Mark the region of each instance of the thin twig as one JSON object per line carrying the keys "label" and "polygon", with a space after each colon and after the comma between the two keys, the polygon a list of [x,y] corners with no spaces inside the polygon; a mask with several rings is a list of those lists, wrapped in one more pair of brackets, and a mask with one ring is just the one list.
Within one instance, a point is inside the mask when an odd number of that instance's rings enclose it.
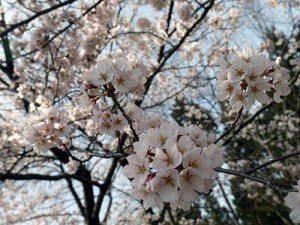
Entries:
{"label": "thin twig", "polygon": [[229,134],[231,133],[231,132],[235,127],[235,126],[237,123],[242,114],[243,108],[243,106],[239,111],[234,121],[230,126],[226,128],[223,134],[214,142],[215,144],[219,141],[225,137]]}
{"label": "thin twig", "polygon": [[233,215],[233,219],[235,224],[238,225],[240,224],[238,220],[238,217],[235,212],[226,194],[222,184],[218,178],[217,181],[217,182],[219,186],[223,196],[230,210],[230,211]]}
{"label": "thin twig", "polygon": [[233,131],[233,135],[227,139],[225,141],[222,145],[223,146],[227,145],[232,140],[233,136],[237,134],[244,128],[249,124],[254,121],[256,117],[257,117],[263,112],[274,104],[276,103],[273,101],[263,107],[259,110],[251,117],[243,123],[235,130]]}
{"label": "thin twig", "polygon": [[4,31],[0,33],[0,38],[4,37],[5,36],[12,31],[21,26],[29,23],[39,17],[43,15],[59,8],[72,3],[77,0],[70,0],[63,2],[41,11],[30,17],[20,22],[13,25],[9,28]]}
{"label": "thin twig", "polygon": [[133,127],[132,121],[131,119],[126,113],[122,106],[120,105],[114,92],[111,90],[105,85],[104,84],[104,88],[109,92],[110,92],[110,96],[117,107],[122,113],[123,115],[126,119],[129,124],[130,128],[133,133],[133,135],[136,142],[137,140],[138,142],[139,138],[134,128]]}
{"label": "thin twig", "polygon": [[246,174],[250,174],[254,172],[270,165],[276,162],[284,160],[288,158],[289,158],[300,155],[300,151],[296,151],[296,152],[291,153],[275,159],[270,160],[264,163],[253,168],[246,171],[245,172]]}
{"label": "thin twig", "polygon": [[278,185],[274,183],[269,180],[264,179],[259,177],[252,176],[242,171],[238,171],[229,169],[225,169],[220,167],[218,167],[214,169],[215,171],[228,174],[233,175],[251,180],[255,181],[259,183],[263,184],[271,189],[281,193],[282,194],[287,194],[289,191],[281,186]]}

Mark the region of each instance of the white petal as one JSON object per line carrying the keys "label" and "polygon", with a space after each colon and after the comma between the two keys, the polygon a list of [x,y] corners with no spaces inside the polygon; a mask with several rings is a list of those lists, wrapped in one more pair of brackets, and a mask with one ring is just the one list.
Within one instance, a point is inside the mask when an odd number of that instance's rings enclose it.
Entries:
{"label": "white petal", "polygon": [[265,92],[261,91],[259,92],[255,95],[255,96],[258,101],[263,104],[268,102],[269,101],[269,97],[268,96]]}
{"label": "white petal", "polygon": [[284,199],[286,205],[292,209],[296,208],[299,204],[298,200],[299,202],[300,193],[298,192],[290,192]]}
{"label": "white petal", "polygon": [[[163,186],[159,192],[158,192],[160,196],[164,202],[170,202],[176,199],[177,195],[177,186],[173,187],[167,186]],[[177,182],[176,180],[175,182]]]}
{"label": "white petal", "polygon": [[128,165],[126,165],[123,169],[123,174],[128,177],[131,178],[135,177],[134,169],[134,165],[130,164]]}
{"label": "white petal", "polygon": [[300,205],[298,205],[297,208],[296,208],[293,210],[292,211],[289,215],[291,219],[294,223],[300,223]]}

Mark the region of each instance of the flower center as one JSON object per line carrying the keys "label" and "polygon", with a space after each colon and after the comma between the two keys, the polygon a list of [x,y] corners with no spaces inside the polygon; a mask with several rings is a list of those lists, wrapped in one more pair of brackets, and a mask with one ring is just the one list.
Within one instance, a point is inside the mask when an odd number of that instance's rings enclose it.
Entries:
{"label": "flower center", "polygon": [[168,166],[172,164],[173,164],[173,158],[168,155],[166,155],[166,156],[163,160],[163,162],[167,163]]}
{"label": "flower center", "polygon": [[139,192],[145,199],[149,194],[150,193],[144,190],[140,190]]}
{"label": "flower center", "polygon": [[105,82],[107,79],[107,74],[106,73],[102,73],[101,71],[100,75],[100,79],[104,80]]}
{"label": "flower center", "polygon": [[194,161],[190,161],[189,166],[195,169],[197,168],[201,168],[201,164],[199,160],[192,160]]}
{"label": "flower center", "polygon": [[238,77],[242,76],[245,72],[241,69],[235,69],[236,73],[236,76],[240,76]]}
{"label": "flower center", "polygon": [[165,177],[165,185],[174,186],[174,181],[171,176],[167,176],[169,177]]}
{"label": "flower center", "polygon": [[135,174],[143,174],[146,170],[144,166],[140,166],[138,165],[136,166],[135,167]]}
{"label": "flower center", "polygon": [[117,79],[116,80],[119,86],[120,85],[124,85],[125,79],[122,77],[121,77]]}
{"label": "flower center", "polygon": [[225,89],[227,93],[228,92],[230,96],[233,91],[233,86],[229,85],[227,85],[229,86]]}
{"label": "flower center", "polygon": [[166,137],[161,134],[160,133],[159,140],[159,141],[161,145],[165,144],[167,137]]}
{"label": "flower center", "polygon": [[181,146],[181,147],[178,148],[178,150],[183,156],[184,152],[185,154],[186,148]]}
{"label": "flower center", "polygon": [[184,179],[186,183],[191,184],[192,182],[192,175],[188,173],[185,175],[184,174]]}

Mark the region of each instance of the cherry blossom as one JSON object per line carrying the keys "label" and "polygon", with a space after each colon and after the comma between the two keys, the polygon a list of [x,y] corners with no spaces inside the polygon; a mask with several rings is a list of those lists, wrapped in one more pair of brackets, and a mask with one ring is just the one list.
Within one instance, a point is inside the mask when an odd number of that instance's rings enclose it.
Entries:
{"label": "cherry blossom", "polygon": [[151,190],[158,193],[164,202],[169,202],[175,200],[175,199],[177,195],[178,185],[178,181],[179,175],[177,170],[175,169],[162,169],[157,173],[155,177],[150,180],[147,185],[148,185]]}
{"label": "cherry blossom", "polygon": [[147,189],[145,185],[140,185],[140,186],[135,188],[132,193],[132,197],[136,199],[143,200],[143,205],[145,209],[153,208],[158,207],[156,208],[162,209],[163,207],[163,202],[161,198],[157,193]]}
{"label": "cherry blossom", "polygon": [[194,169],[195,168],[189,167],[180,172],[179,183],[180,189],[184,192],[192,192],[194,189],[194,191],[203,192],[205,187],[203,179],[200,175],[201,174]]}
{"label": "cherry blossom", "polygon": [[182,162],[182,158],[181,154],[178,150],[175,143],[177,141],[170,139],[168,139],[164,148],[158,148],[156,151],[156,153],[152,163],[153,169],[158,170],[165,168],[175,168],[181,164]]}
{"label": "cherry blossom", "polygon": [[300,181],[297,182],[299,183],[295,186],[298,192],[290,192],[284,199],[285,203],[288,207],[292,209],[291,213],[289,215],[291,219],[294,223],[300,223],[300,191]]}
{"label": "cherry blossom", "polygon": [[[127,157],[129,165],[124,168],[124,175],[130,178],[135,178],[132,182],[132,186],[136,187],[133,192],[133,196],[137,196],[137,188],[142,188],[145,196],[139,196],[139,199],[145,199],[146,194],[151,193],[152,202],[158,197],[154,193],[158,194],[163,202],[170,203],[172,208],[180,207],[184,210],[188,210],[192,202],[198,200],[198,193],[208,193],[212,186],[212,178],[218,175],[213,169],[223,164],[223,158],[225,154],[222,148],[215,144],[211,144],[214,139],[212,135],[208,135],[197,126],[182,127],[175,123],[163,122],[154,128],[148,128],[147,132],[139,134],[139,141],[132,144],[136,153]],[[140,173],[134,173],[134,168],[139,168]],[[160,204],[153,203],[154,207],[160,207]],[[144,206],[148,207],[148,203],[144,203]],[[146,173],[148,178],[143,177]]]}
{"label": "cherry blossom", "polygon": [[134,178],[132,182],[132,185],[135,186],[139,183],[145,181],[147,177],[148,173],[149,167],[148,163],[146,159],[142,159],[140,158],[136,155],[131,155],[127,158],[129,165],[126,165],[123,170],[124,175],[130,178]]}
{"label": "cherry blossom", "polygon": [[155,128],[149,129],[148,136],[148,140],[150,145],[154,147],[159,147],[164,146],[167,142],[168,139],[173,139],[176,137],[178,130],[178,125],[176,124],[169,124],[165,122],[164,122],[158,127],[160,128],[153,129]]}
{"label": "cherry blossom", "polygon": [[281,96],[287,96],[290,92],[288,81],[290,77],[287,70],[279,66],[280,59],[274,62],[266,58],[266,56],[262,54],[257,54],[251,49],[247,48],[235,54],[230,54],[225,58],[219,60],[221,71],[217,72],[216,76],[218,80],[217,83],[218,92],[217,96],[220,101],[223,101],[229,98],[230,104],[234,111],[238,111],[243,107],[245,111],[249,110],[257,101],[263,104],[267,103],[269,101],[269,97],[268,93],[272,93],[275,102],[281,102]]}
{"label": "cherry blossom", "polygon": [[196,201],[199,199],[199,195],[197,192],[193,191],[187,191],[179,190],[177,195],[177,199],[173,200],[175,201],[170,202],[170,205],[173,210],[175,210],[178,208],[180,208],[186,211],[190,210],[191,204],[191,202]]}
{"label": "cherry blossom", "polygon": [[106,84],[112,80],[115,72],[114,66],[112,60],[108,58],[104,58],[96,64],[96,65],[86,76],[86,81],[94,84],[98,86],[100,86]]}
{"label": "cherry blossom", "polygon": [[[297,158],[291,158],[285,165],[282,161],[290,157],[282,154],[299,155],[295,150],[298,144],[299,120],[296,108],[297,90],[288,98],[292,88],[299,90],[299,29],[296,16],[299,10],[297,1],[263,1],[261,7],[254,14],[248,13],[257,6],[242,0],[232,1],[199,0],[195,1],[146,0],[140,1],[34,1],[30,0],[14,1],[4,0],[0,6],[2,17],[1,35],[0,76],[0,176],[1,180],[0,203],[0,220],[5,224],[23,223],[36,224],[97,224],[149,224],[148,218],[153,223],[199,224],[205,221],[187,219],[201,212],[203,194],[210,194],[219,172],[232,174],[218,178],[219,186],[226,185],[224,199],[233,185],[247,194],[233,196],[264,202],[272,198],[275,203],[283,205],[280,197],[271,191],[286,190],[276,184],[277,180],[282,179],[282,184],[290,182],[298,173]],[[254,33],[245,29],[252,17],[262,30],[268,31],[258,53],[249,48],[239,51],[237,46],[249,45],[256,47]],[[226,221],[231,224],[243,223],[244,212],[235,215],[235,211],[243,210],[231,195],[229,201],[223,201]],[[290,192],[285,199],[286,205],[291,208],[290,218],[295,222],[299,222],[299,192]],[[256,14],[262,12],[263,17],[274,13],[267,3],[279,11],[274,28],[265,27],[266,21],[259,21],[260,15]],[[243,107],[245,115],[239,114],[234,123],[232,111],[240,111]],[[230,182],[235,176],[244,178],[246,183]],[[283,55],[274,62],[261,52],[267,51],[271,57]],[[293,20],[295,24],[281,23],[281,16]],[[267,187],[262,198],[255,186]],[[273,29],[278,29],[277,23],[288,25],[283,32]],[[217,191],[209,196],[218,201],[221,192]],[[190,213],[170,211],[170,207],[174,210],[194,210]],[[141,201],[145,209],[154,208],[160,209],[146,212],[140,206]],[[136,201],[126,199],[129,191]],[[262,106],[261,110],[251,110],[254,105]],[[289,10],[286,16],[282,12],[283,7]],[[125,178],[119,175],[122,165]],[[255,168],[266,168],[261,174]],[[213,211],[203,209],[210,217]],[[273,100],[278,103],[287,102],[274,107]],[[222,168],[226,153],[230,154]],[[217,61],[220,71],[214,71]],[[221,101],[227,103],[218,103],[215,96]],[[300,183],[295,187],[300,190]],[[284,157],[278,161],[277,156]]]}
{"label": "cherry blossom", "polygon": [[47,108],[43,106],[37,109],[38,113],[37,117],[34,113],[32,116],[28,118],[27,125],[24,130],[24,138],[28,141],[27,150],[32,148],[35,152],[40,153],[45,153],[49,148],[58,146],[65,149],[63,140],[68,136],[71,130],[71,126],[66,123],[66,118],[63,118],[62,113],[57,108],[53,107]]}

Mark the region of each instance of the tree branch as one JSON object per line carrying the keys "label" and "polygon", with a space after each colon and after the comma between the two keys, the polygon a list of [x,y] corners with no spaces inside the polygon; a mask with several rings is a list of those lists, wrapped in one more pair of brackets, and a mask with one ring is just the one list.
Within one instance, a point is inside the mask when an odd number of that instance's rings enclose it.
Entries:
{"label": "tree branch", "polygon": [[[150,87],[152,82],[153,82],[154,78],[161,70],[170,57],[179,49],[192,32],[194,32],[195,28],[201,23],[208,13],[213,6],[214,4],[214,0],[210,0],[212,1],[209,1],[209,5],[206,7],[204,7],[204,11],[201,16],[201,17],[197,19],[195,23],[188,29],[187,30],[178,43],[171,49],[167,53],[162,59],[161,63],[160,64],[154,71],[152,74],[147,80],[145,84],[145,91],[144,96],[146,95]],[[136,105],[139,106],[142,104],[143,100],[143,99],[135,102]]]}
{"label": "tree branch", "polygon": [[253,176],[252,176],[246,173],[245,172],[228,169],[220,168],[222,167],[218,167],[214,169],[216,171],[222,173],[233,175],[247,179],[252,180],[265,185],[266,186],[276,191],[281,193],[282,194],[287,194],[289,191],[281,186],[278,185],[268,180],[261,178]]}
{"label": "tree branch", "polygon": [[39,180],[52,181],[64,179],[68,178],[72,178],[82,182],[89,183],[99,187],[101,187],[101,186],[98,182],[90,180],[87,179],[76,175],[70,174],[52,175],[33,174],[19,174],[11,173],[3,174],[5,173],[0,173],[0,179],[1,181],[8,180]]}
{"label": "tree branch", "polygon": [[230,211],[233,215],[233,219],[235,224],[238,225],[240,224],[238,220],[238,217],[235,212],[226,194],[222,184],[218,178],[217,181],[217,182],[219,186],[221,191],[226,203],[227,203],[228,207],[229,207]]}
{"label": "tree branch", "polygon": [[258,116],[263,112],[274,104],[276,103],[273,101],[263,107],[259,110],[251,117],[243,123],[237,128],[238,129],[233,131],[233,135],[226,140],[225,141],[222,145],[223,146],[227,145],[232,140],[233,136],[237,134],[244,128],[249,124],[255,120],[257,116]]}
{"label": "tree branch", "polygon": [[246,174],[250,174],[255,172],[256,171],[268,166],[279,161],[285,160],[285,159],[300,155],[300,151],[296,151],[296,152],[291,153],[275,159],[270,160],[264,163],[253,168],[246,171],[245,172]]}
{"label": "tree branch", "polygon": [[93,211],[93,218],[97,218],[99,222],[99,215],[101,207],[102,204],[107,191],[108,191],[109,188],[114,174],[118,164],[118,159],[114,158],[111,167],[105,180],[104,183],[101,184],[101,188],[100,189],[101,191],[98,197],[95,205]]}
{"label": "tree branch", "polygon": [[29,23],[39,17],[52,11],[64,6],[72,3],[77,0],[70,0],[63,2],[41,11],[30,17],[20,22],[13,25],[9,28],[4,31],[0,33],[0,38],[4,37],[5,36],[9,33],[16,29],[17,28],[21,26]]}
{"label": "tree branch", "polygon": [[223,134],[214,142],[215,144],[222,139],[228,135],[234,128],[242,114],[243,108],[243,106],[239,111],[234,121],[230,126],[226,128]]}
{"label": "tree branch", "polygon": [[83,217],[85,217],[85,210],[80,200],[80,199],[77,194],[73,186],[72,181],[70,178],[66,178],[66,180],[68,184],[68,186],[76,202]]}

